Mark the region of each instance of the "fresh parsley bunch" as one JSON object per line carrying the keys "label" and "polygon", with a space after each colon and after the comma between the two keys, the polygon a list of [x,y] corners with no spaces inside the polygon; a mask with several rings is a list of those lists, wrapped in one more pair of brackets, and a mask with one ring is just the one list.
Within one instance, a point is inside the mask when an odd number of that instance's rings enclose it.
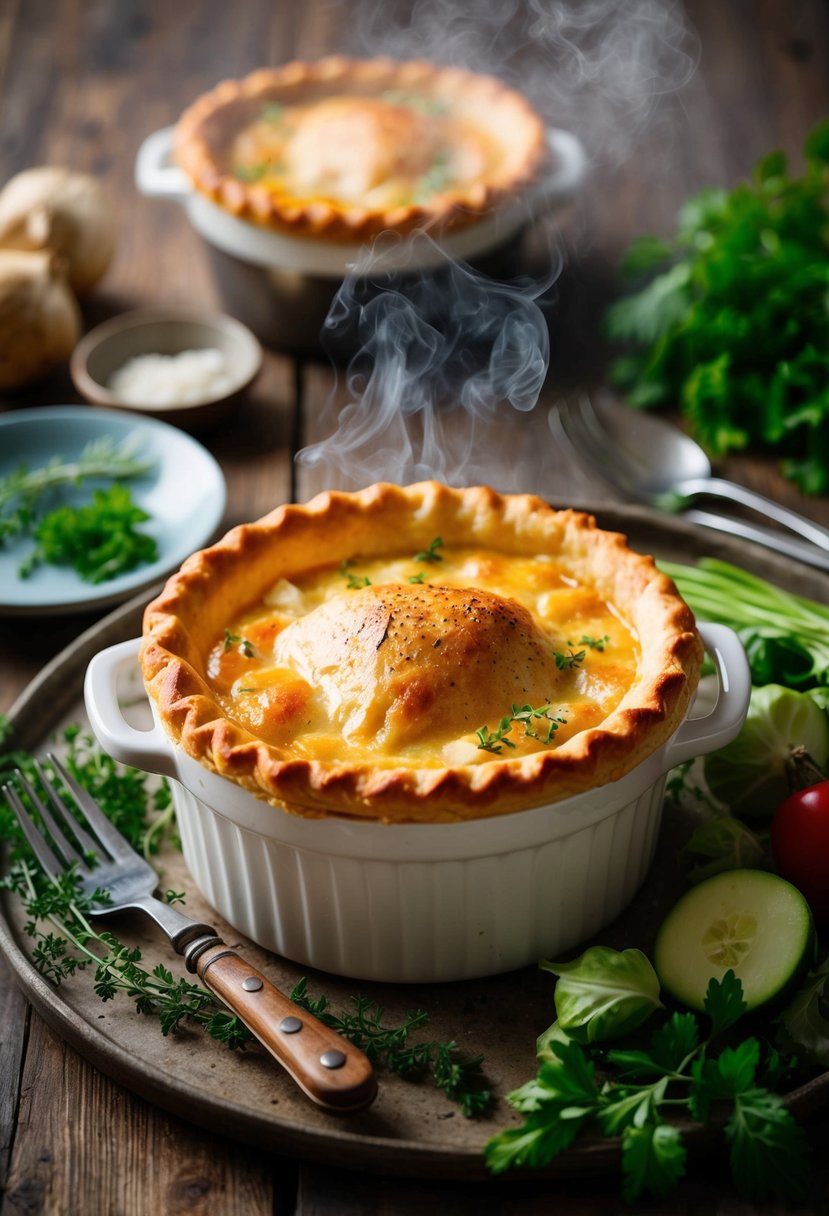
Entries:
{"label": "fresh parsley bunch", "polygon": [[[659,998],[659,982],[647,957],[639,951],[592,947],[573,963],[541,965],[559,975],[555,996],[557,1020],[538,1040],[538,1075],[509,1096],[510,1103],[525,1116],[522,1125],[498,1132],[484,1149],[490,1171],[500,1173],[517,1166],[539,1167],[548,1164],[585,1132],[621,1138],[624,1199],[631,1203],[646,1193],[662,1198],[671,1192],[684,1174],[687,1154],[677,1116],[708,1123],[717,1110],[728,1146],[732,1175],[739,1190],[755,1202],[773,1194],[791,1198],[801,1197],[809,1180],[805,1135],[775,1091],[791,1067],[791,1059],[754,1035],[741,1039],[732,1032],[746,1008],[741,984],[732,971],[710,981],[705,1002],[706,1025],[691,1012],[666,1012]],[[658,1012],[661,1021],[644,1045],[626,1049],[607,1048],[607,1040],[631,1034]]]}
{"label": "fresh parsley bunch", "polygon": [[[84,580],[98,585],[158,557],[157,542],[149,535],[136,528],[151,517],[133,501],[130,490],[122,484],[123,480],[143,477],[152,470],[152,463],[138,458],[141,434],[134,431],[118,444],[107,434],[90,441],[75,460],[56,455],[44,465],[31,471],[24,463],[0,478],[0,547],[24,537],[34,537],[35,545],[18,567],[19,578],[27,578],[42,563],[72,566]],[[92,479],[109,479],[113,484],[95,490],[90,502],[80,505],[60,500],[62,493]]]}
{"label": "fresh parsley bunch", "polygon": [[633,242],[622,268],[628,278],[648,281],[641,289],[611,306],[606,317],[607,335],[631,348],[613,367],[611,375],[634,407],[672,406],[681,409],[695,435],[714,457],[751,446],[783,454],[782,472],[809,494],[829,491],[829,119],[815,128],[805,142],[805,171],[801,177],[790,177],[785,154],[774,151],[759,162],[751,180],[731,190],[707,189],[688,201],[680,211],[676,235],[670,242],[647,236]]}

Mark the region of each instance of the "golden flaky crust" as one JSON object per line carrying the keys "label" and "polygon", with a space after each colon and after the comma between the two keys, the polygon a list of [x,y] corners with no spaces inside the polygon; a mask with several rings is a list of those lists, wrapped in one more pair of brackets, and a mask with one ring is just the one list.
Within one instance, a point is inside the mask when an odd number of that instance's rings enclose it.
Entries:
{"label": "golden flaky crust", "polygon": [[[537,176],[548,154],[543,122],[525,98],[493,77],[422,61],[399,62],[383,58],[359,60],[334,55],[314,62],[293,62],[276,68],[261,69],[240,80],[224,81],[195,101],[180,117],[174,139],[175,158],[197,190],[234,216],[284,233],[357,244],[388,231],[403,233],[425,228],[437,234],[466,225],[497,207]],[[281,166],[293,157],[300,180],[293,189],[273,189],[264,180],[245,180],[232,163],[235,143],[267,109],[320,105],[324,107],[304,115],[304,124],[287,147],[278,146]],[[435,131],[429,126],[428,101],[483,132],[495,153],[479,174],[471,170],[466,184],[444,188],[446,149],[438,143],[428,152]],[[430,185],[425,197],[372,199],[371,190],[359,191],[361,181],[369,187],[385,174],[392,178],[407,158]],[[327,156],[320,182],[339,176],[349,186],[349,197],[309,183],[308,163]],[[394,104],[394,99],[411,95],[427,105]],[[428,153],[433,171],[414,162]],[[348,114],[348,98],[355,99],[354,114]],[[466,160],[476,152],[470,143]]]}
{"label": "golden flaky crust", "polygon": [[[445,822],[497,815],[557,801],[620,778],[661,745],[679,727],[697,685],[703,649],[690,610],[652,560],[629,549],[624,536],[599,529],[591,516],[570,510],[556,511],[535,496],[501,495],[487,488],[452,489],[433,481],[405,487],[381,483],[356,493],[323,493],[306,504],[281,506],[258,522],[237,527],[213,547],[192,555],[145,611],[141,664],[145,683],[168,735],[190,756],[263,798],[303,816],[335,815],[393,821]],[[438,535],[446,546],[470,543],[521,556],[552,555],[579,580],[593,585],[639,637],[642,652],[637,675],[616,709],[597,727],[580,731],[558,746],[511,759],[494,756],[485,763],[427,768],[304,760],[263,741],[224,715],[206,677],[207,655],[228,621],[261,598],[278,579],[294,577],[321,564],[425,548]],[[536,664],[534,642],[526,627],[519,661]],[[516,623],[524,629],[523,615],[516,604]]]}

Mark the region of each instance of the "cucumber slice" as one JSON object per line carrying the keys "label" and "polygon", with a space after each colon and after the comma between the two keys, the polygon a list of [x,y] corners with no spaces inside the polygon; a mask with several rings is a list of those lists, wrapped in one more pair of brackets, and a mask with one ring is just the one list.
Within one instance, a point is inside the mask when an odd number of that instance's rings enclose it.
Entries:
{"label": "cucumber slice", "polygon": [[740,980],[749,1012],[783,996],[808,965],[812,954],[814,933],[810,909],[804,897],[793,885],[774,874],[757,870],[739,869],[718,874],[700,883],[682,896],[661,925],[655,942],[654,965],[663,988],[686,1007],[702,1011],[709,979],[720,979],[731,968]]}

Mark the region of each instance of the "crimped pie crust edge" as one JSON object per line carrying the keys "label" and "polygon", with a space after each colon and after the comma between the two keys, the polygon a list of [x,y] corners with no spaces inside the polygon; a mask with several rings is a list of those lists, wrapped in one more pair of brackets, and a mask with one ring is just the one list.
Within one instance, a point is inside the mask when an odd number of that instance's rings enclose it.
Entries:
{"label": "crimped pie crust edge", "polygon": [[[422,229],[438,235],[463,227],[492,212],[536,178],[548,154],[544,124],[528,100],[497,78],[454,67],[444,67],[425,60],[398,61],[387,58],[356,59],[335,55],[314,61],[296,61],[274,68],[261,68],[238,80],[225,80],[193,102],[181,115],[174,133],[174,157],[198,191],[234,217],[287,234],[309,236],[335,243],[360,243],[388,232],[408,233]],[[266,188],[242,181],[221,167],[211,147],[210,129],[237,103],[282,94],[287,98],[309,85],[343,86],[351,79],[359,84],[429,88],[439,82],[453,91],[477,92],[487,106],[509,107],[512,127],[510,145],[513,168],[476,185],[466,196],[455,200],[436,196],[434,202],[410,203],[379,210],[342,205],[322,199],[305,202],[275,198]]]}
{"label": "crimped pie crust edge", "polygon": [[[190,556],[146,610],[140,661],[145,684],[167,734],[185,753],[259,797],[296,814],[311,817],[337,816],[394,822],[455,822],[509,813],[556,802],[597,788],[626,775],[672,735],[684,717],[697,685],[703,651],[692,613],[651,557],[634,552],[621,534],[603,531],[588,513],[555,509],[533,495],[501,495],[483,486],[455,490],[436,481],[403,487],[381,483],[355,493],[326,492],[301,505],[283,505],[257,522],[236,527],[215,545]],[[438,768],[386,768],[366,762],[333,764],[286,757],[225,716],[203,674],[204,655],[228,618],[260,597],[279,577],[357,554],[392,552],[425,547],[436,534],[448,545],[464,542],[529,554],[547,552],[559,558],[617,608],[639,636],[642,649],[641,669],[617,708],[599,726],[578,733],[559,746],[515,759],[495,757],[481,764]]]}

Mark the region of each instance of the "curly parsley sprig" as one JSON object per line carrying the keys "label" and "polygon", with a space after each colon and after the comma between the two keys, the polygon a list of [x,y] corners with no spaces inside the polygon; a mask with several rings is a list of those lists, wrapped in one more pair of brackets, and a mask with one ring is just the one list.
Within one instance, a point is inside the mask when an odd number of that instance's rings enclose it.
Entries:
{"label": "curly parsley sprig", "polygon": [[[133,502],[130,492],[121,482],[146,475],[152,468],[152,462],[139,458],[140,432],[135,431],[117,444],[111,436],[102,436],[88,443],[76,460],[57,455],[36,470],[22,464],[0,479],[0,548],[9,541],[33,535],[37,546],[20,565],[20,577],[28,577],[39,563],[72,565],[86,581],[99,584],[156,557],[158,548],[153,537],[136,531],[136,526],[150,517]],[[76,507],[56,499],[56,493],[92,479],[106,479],[113,484],[95,491],[91,502]],[[43,507],[52,504],[53,510],[44,513]]]}
{"label": "curly parsley sprig", "polygon": [[781,459],[780,470],[806,493],[825,493],[829,487],[829,400],[825,391],[829,372],[826,301],[829,279],[826,245],[829,207],[825,182],[829,163],[829,120],[824,119],[806,136],[803,174],[792,176],[784,153],[775,150],[759,160],[750,179],[731,189],[706,189],[686,201],[678,216],[675,235],[668,241],[646,236],[636,239],[625,257],[624,270],[635,290],[611,305],[606,317],[607,334],[627,347],[610,372],[633,407],[678,406],[695,434],[714,458],[753,445]]}

